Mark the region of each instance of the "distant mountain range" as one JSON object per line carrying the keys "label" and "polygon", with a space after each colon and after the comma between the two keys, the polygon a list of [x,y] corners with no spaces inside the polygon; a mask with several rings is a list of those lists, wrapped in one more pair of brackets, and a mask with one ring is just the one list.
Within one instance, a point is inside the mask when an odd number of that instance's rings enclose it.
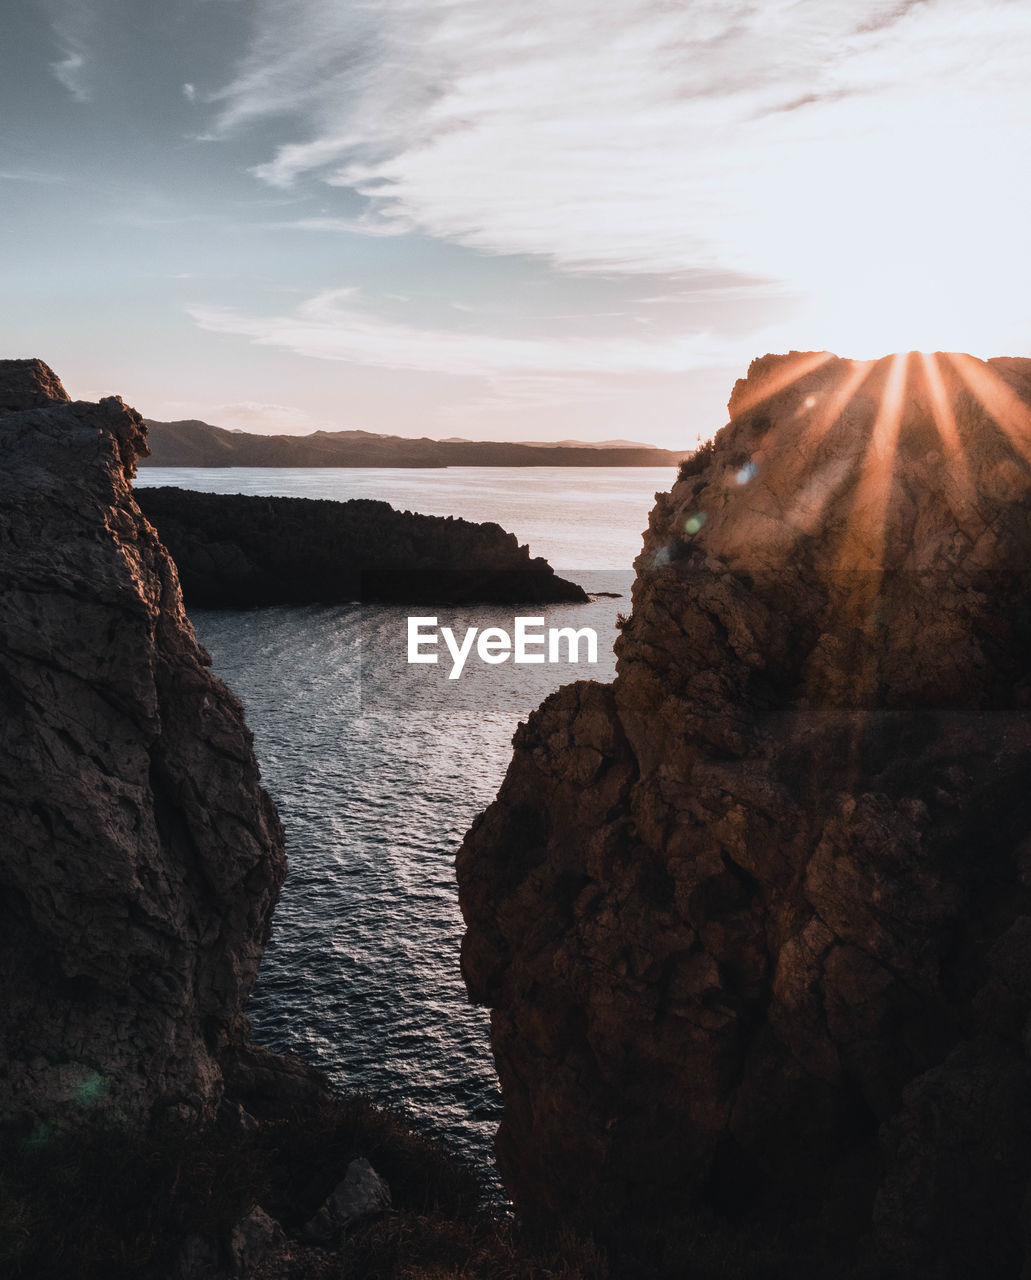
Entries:
{"label": "distant mountain range", "polygon": [[[513,443],[545,448],[565,447],[599,449],[597,448],[644,449],[654,450],[658,447],[649,442],[618,439],[601,441],[584,441],[577,439],[564,439],[557,441],[535,441],[531,440],[517,441]],[[466,438],[455,436],[444,438],[443,442],[450,443],[477,443]]]}
{"label": "distant mountain range", "polygon": [[557,443],[468,441],[456,438],[438,441],[427,438],[412,439],[357,430],[333,432],[319,431],[303,436],[258,434],[220,428],[198,420],[163,422],[147,419],[150,456],[141,460],[141,466],[210,467],[345,467],[554,466],[675,466],[693,450],[672,451],[625,441],[594,443],[566,441]]}

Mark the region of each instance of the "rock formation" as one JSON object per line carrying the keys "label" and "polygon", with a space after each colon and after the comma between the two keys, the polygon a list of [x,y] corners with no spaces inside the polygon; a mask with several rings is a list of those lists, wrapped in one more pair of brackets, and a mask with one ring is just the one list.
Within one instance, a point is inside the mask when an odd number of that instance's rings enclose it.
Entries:
{"label": "rock formation", "polygon": [[701,1209],[791,1240],[801,1276],[804,1243],[846,1256],[868,1248],[881,1276],[1017,1276],[1031,1253],[1031,602],[1031,361],[910,354],[863,365],[818,353],[756,359],[730,399],[730,422],[657,501],[636,570],[633,611],[618,640],[615,684],[574,683],[551,696],[516,733],[514,756],[497,800],[473,825],[457,861],[466,930],[462,964],[471,998],[489,1005],[505,1110],[496,1146],[505,1183],[528,1220],[585,1224],[605,1235],[662,1227]]}
{"label": "rock formation", "polygon": [[155,526],[177,565],[186,602],[191,607],[244,607],[260,605],[370,601],[441,605],[471,603],[586,602],[588,597],[579,586],[557,576],[544,558],[531,558],[527,548],[498,525],[398,511],[385,502],[372,500],[337,501],[204,493],[166,487],[136,490],[136,501]]}
{"label": "rock formation", "polygon": [[0,1121],[33,1114],[42,1121],[73,1122],[97,1106],[124,1119],[208,1118],[219,1108],[224,1066],[245,1052],[244,1002],[251,988],[284,872],[283,835],[273,805],[261,787],[241,704],[208,670],[210,662],[184,613],[175,567],[134,501],[130,482],[146,445],[141,417],[115,397],[93,404],[70,402],[54,373],[39,361],[1,361],[0,366],[0,789]]}

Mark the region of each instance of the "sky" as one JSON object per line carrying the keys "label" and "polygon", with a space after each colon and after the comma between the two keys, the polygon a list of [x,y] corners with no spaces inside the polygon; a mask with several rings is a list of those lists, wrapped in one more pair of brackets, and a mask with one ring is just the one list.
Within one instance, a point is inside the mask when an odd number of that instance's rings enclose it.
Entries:
{"label": "sky", "polygon": [[78,399],[116,393],[154,419],[194,418],[263,433],[347,429],[475,439],[635,439],[687,448],[722,426],[732,382],[763,352],[823,349],[864,359],[907,348],[1031,356],[1031,163],[1031,3],[1011,0],[519,0],[8,0],[0,59],[0,354],[44,358]]}

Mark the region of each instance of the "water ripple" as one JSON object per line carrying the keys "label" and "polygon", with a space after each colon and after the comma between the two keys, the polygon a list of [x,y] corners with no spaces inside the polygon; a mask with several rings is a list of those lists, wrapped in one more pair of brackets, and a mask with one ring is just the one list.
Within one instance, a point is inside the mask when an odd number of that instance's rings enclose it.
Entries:
{"label": "water ripple", "polygon": [[[398,483],[418,487],[421,508],[499,520],[560,564],[619,564],[620,570],[569,571],[590,590],[621,592],[623,599],[599,599],[588,605],[534,607],[550,626],[596,627],[601,661],[597,667],[471,665],[460,681],[447,680],[448,665],[408,667],[405,656],[407,610],[388,606],[281,607],[243,612],[190,611],[199,638],[213,656],[214,668],[244,702],[265,784],[277,804],[287,832],[288,876],[249,1011],[257,1040],[316,1062],[340,1086],[356,1087],[409,1109],[416,1124],[444,1136],[492,1180],[492,1141],[501,1110],[485,1011],[468,1003],[457,960],[463,930],[454,876],[454,855],[473,818],[493,800],[509,763],[513,730],[546,695],[573,678],[612,679],[616,610],[629,608],[630,571],[654,489],[669,482],[667,473],[632,475],[594,471],[576,485],[560,469],[556,475],[385,475],[373,496],[390,498]],[[345,497],[362,476],[276,472],[246,478],[251,491]],[[242,487],[232,472],[202,472],[186,477],[151,468],[142,480],[232,491]],[[513,609],[439,610],[441,625],[512,627]]]}

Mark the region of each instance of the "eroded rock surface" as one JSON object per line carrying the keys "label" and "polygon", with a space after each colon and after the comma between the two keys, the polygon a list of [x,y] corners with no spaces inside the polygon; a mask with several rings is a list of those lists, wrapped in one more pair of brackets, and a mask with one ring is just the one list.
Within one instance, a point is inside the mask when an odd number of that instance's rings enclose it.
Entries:
{"label": "eroded rock surface", "polygon": [[516,734],[514,757],[497,801],[471,829],[457,862],[467,931],[462,960],[471,997],[490,1006],[505,1112],[496,1147],[505,1181],[524,1215],[539,1222],[575,1221],[606,1233],[666,1223],[699,1206],[848,1252],[866,1240],[890,1275],[1018,1275],[1027,1251],[1031,1181],[1031,1080],[1027,1044],[1031,1006],[1031,466],[1031,361],[909,356],[863,365],[819,353],[757,359],[730,398],[730,422],[656,503],[637,568],[632,616],[620,635],[615,685],[575,684],[556,692]]}
{"label": "eroded rock surface", "polygon": [[0,1120],[32,1114],[46,1120],[70,1121],[98,1106],[123,1118],[210,1118],[223,1096],[223,1061],[247,1056],[243,1005],[253,983],[285,868],[282,832],[273,805],[262,789],[241,705],[216,678],[184,612],[175,567],[133,500],[130,482],[146,443],[141,417],[115,397],[93,404],[70,402],[54,373],[39,361],[2,361],[0,376],[0,978]]}

